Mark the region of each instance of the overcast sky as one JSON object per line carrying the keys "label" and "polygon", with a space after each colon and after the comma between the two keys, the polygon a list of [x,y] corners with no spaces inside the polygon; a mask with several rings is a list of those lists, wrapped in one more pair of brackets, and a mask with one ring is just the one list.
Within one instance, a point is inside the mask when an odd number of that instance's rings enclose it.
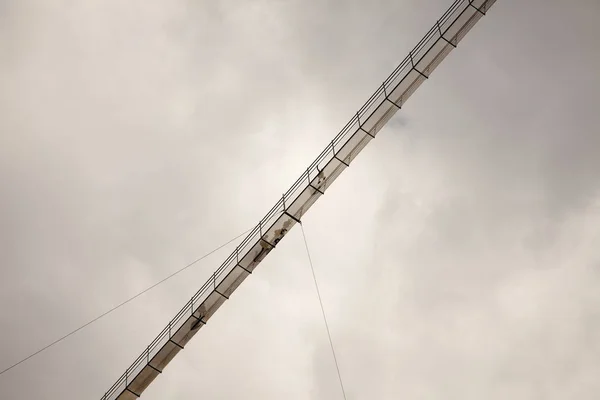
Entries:
{"label": "overcast sky", "polygon": [[[86,0],[0,0],[0,370],[15,362],[256,224],[450,4],[451,0],[303,1]],[[348,399],[592,399],[600,390],[600,103],[600,52],[598,47],[600,4],[597,0],[500,0],[307,215],[304,223]],[[342,399],[299,228],[294,229],[145,393],[143,399]],[[231,246],[118,311],[0,377],[1,399],[99,399],[231,251]]]}

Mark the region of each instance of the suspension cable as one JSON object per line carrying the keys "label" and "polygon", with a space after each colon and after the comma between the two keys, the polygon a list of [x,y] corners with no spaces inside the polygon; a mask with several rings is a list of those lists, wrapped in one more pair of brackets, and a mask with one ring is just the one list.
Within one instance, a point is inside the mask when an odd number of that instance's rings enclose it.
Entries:
{"label": "suspension cable", "polygon": [[251,228],[223,244],[207,253],[190,263],[150,286],[124,301],[70,332],[61,337],[8,367],[0,371],[0,376],[12,369],[64,340],[81,330],[120,308],[147,292],[151,290],[170,279],[202,260],[226,246],[251,231]]}
{"label": "suspension cable", "polygon": [[346,394],[337,359],[328,323],[322,300],[316,277],[312,260],[303,225],[300,224],[306,250],[315,286],[320,306],[330,345],[338,376],[341,389],[344,400],[346,400]]}

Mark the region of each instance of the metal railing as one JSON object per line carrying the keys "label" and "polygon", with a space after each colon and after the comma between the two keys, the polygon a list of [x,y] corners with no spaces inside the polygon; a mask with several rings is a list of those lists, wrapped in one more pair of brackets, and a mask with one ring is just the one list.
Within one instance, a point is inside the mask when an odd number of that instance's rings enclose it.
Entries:
{"label": "metal railing", "polygon": [[496,0],[455,0],[450,7],[400,64],[395,69],[352,118],[302,174],[297,180],[227,258],[203,285],[141,354],[107,392],[102,396],[101,400],[113,400],[117,398],[171,337],[173,332],[177,331],[183,324],[190,314],[194,313],[194,305],[198,305],[203,302],[213,289],[217,287],[238,262],[239,258],[256,245],[261,238],[262,228],[268,226],[271,221],[285,211],[285,204],[291,204],[308,185],[311,181],[335,155],[335,148],[340,149],[347,143],[357,130],[362,128],[369,119],[383,103],[390,100],[388,96],[416,66],[420,62],[439,40],[444,40],[450,45],[454,37],[445,37],[446,33],[450,31],[456,21],[471,7],[483,14],[482,9],[488,9]]}

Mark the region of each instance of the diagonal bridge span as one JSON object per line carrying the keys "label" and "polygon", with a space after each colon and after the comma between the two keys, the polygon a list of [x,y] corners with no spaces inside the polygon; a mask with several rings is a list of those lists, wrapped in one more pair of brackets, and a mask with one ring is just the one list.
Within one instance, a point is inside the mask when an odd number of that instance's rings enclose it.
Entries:
{"label": "diagonal bridge span", "polygon": [[203,285],[101,398],[101,400],[131,400],[140,397],[142,393],[215,313],[245,279],[301,219],[314,203],[320,198],[343,171],[349,167],[357,155],[362,151],[435,69],[494,4],[496,0],[456,0],[407,56],[302,174],[291,187]]}

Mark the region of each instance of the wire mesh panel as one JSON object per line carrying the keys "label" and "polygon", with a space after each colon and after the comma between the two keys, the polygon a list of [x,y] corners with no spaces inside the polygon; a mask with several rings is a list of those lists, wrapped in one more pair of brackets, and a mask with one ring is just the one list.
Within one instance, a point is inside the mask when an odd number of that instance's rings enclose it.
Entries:
{"label": "wire mesh panel", "polygon": [[206,298],[198,307],[199,314],[201,315],[201,320],[207,322],[216,312],[225,301],[226,297],[215,290],[211,290],[209,294]]}
{"label": "wire mesh panel", "polygon": [[[374,106],[370,107],[365,114],[368,115],[365,121],[361,123],[361,130],[366,133],[371,137],[375,137],[378,133],[393,116],[400,107],[389,101],[386,101],[387,93],[384,86],[382,86],[379,91]],[[367,142],[362,146],[356,147],[355,150],[356,154],[369,142]]]}
{"label": "wire mesh panel", "polygon": [[295,219],[291,217],[284,212],[282,212],[279,216],[273,223],[273,224],[263,231],[262,239],[267,243],[275,247],[283,238],[293,227],[297,223]]}
{"label": "wire mesh panel", "polygon": [[215,290],[225,298],[228,299],[230,296],[250,273],[249,271],[245,270],[238,266],[235,266],[226,276],[217,287]]}
{"label": "wire mesh panel", "polygon": [[341,163],[348,165],[352,162],[359,153],[373,138],[372,134],[361,128],[357,127],[353,134],[349,139],[344,145],[340,147],[336,154]]}
{"label": "wire mesh panel", "polygon": [[146,365],[129,385],[129,389],[132,393],[139,394],[143,392],[152,382],[159,374],[157,370],[153,368],[149,365]]}
{"label": "wire mesh panel", "polygon": [[116,398],[119,400],[134,400],[138,398],[138,396],[132,392],[130,391],[124,390],[124,391],[120,393],[120,395]]}
{"label": "wire mesh panel", "polygon": [[174,342],[182,347],[184,347],[199,330],[206,323],[204,319],[191,315],[178,330],[174,333],[172,338],[173,342]]}
{"label": "wire mesh panel", "polygon": [[445,40],[440,36],[436,38],[431,47],[419,60],[415,62],[415,69],[419,71],[428,77],[451,51],[455,46]]}
{"label": "wire mesh panel", "polygon": [[259,239],[257,243],[241,258],[240,265],[249,271],[252,272],[256,267],[266,256],[274,247],[267,242]]}
{"label": "wire mesh panel", "polygon": [[229,297],[241,283],[274,248],[326,190],[401,107],[407,100],[495,2],[495,0],[456,0],[415,47],[315,160],[215,272],[173,319],[105,394],[101,400],[135,399],[151,382]]}
{"label": "wire mesh panel", "polygon": [[172,341],[168,340],[164,345],[160,347],[154,356],[152,364],[156,365],[157,369],[162,371],[181,349],[181,347]]}

